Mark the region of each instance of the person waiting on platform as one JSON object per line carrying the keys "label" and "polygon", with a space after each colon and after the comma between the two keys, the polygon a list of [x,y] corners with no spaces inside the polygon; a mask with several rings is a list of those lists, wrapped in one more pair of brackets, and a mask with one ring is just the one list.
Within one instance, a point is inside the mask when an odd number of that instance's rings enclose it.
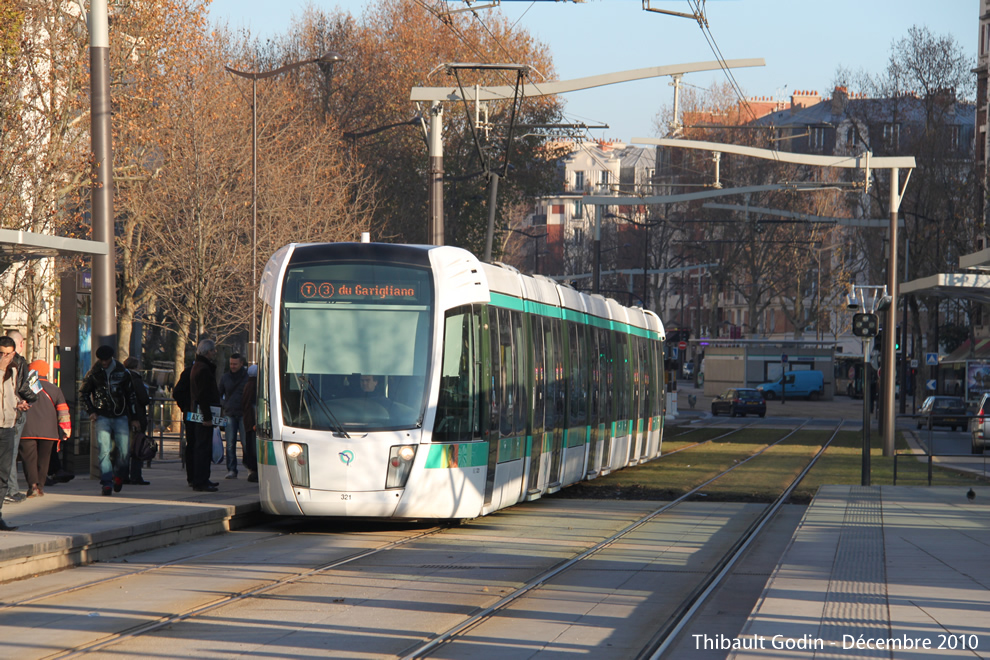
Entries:
{"label": "person waiting on platform", "polygon": [[38,400],[27,412],[19,450],[28,486],[28,498],[43,496],[51,453],[62,440],[67,440],[71,435],[71,417],[68,404],[62,392],[55,384],[48,381],[49,368],[48,363],[42,360],[36,360],[29,365],[38,375],[38,383],[41,388]]}

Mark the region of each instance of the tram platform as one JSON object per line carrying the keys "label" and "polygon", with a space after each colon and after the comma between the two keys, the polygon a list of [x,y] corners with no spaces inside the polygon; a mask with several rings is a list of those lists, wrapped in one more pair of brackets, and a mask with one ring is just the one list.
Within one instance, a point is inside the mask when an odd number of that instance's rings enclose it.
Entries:
{"label": "tram platform", "polygon": [[990,487],[974,486],[971,499],[965,487],[875,486],[822,486],[798,526],[744,626],[735,637],[695,635],[691,645],[705,658],[706,643],[721,646],[732,659],[892,658],[990,657],[990,584],[986,570],[990,549]]}
{"label": "tram platform", "polygon": [[0,532],[0,583],[151,548],[161,547],[250,525],[261,514],[257,483],[246,482],[247,471],[242,469],[236,479],[223,479],[227,469],[222,465],[213,465],[212,480],[219,483],[218,493],[195,492],[187,485],[185,469],[177,459],[155,460],[143,473],[150,486],[124,485],[120,493],[102,497],[99,481],[84,473],[67,482],[44,488],[45,494],[16,504],[4,503],[2,511],[4,521],[19,528],[13,532]]}

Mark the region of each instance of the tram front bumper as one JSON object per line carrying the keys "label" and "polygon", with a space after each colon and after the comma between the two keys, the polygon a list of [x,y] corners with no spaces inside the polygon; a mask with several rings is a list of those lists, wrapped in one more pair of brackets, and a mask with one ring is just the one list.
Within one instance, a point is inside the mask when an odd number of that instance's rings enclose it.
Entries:
{"label": "tram front bumper", "polygon": [[294,488],[293,493],[302,515],[313,516],[386,518],[393,516],[404,491],[400,489],[379,491],[367,491],[349,492]]}

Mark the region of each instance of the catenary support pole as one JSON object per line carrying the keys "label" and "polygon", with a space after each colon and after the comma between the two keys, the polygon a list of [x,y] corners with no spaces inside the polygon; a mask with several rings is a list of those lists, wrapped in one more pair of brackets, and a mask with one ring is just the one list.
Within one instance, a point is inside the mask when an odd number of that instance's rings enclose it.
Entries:
{"label": "catenary support pole", "polygon": [[592,292],[596,294],[600,292],[601,261],[601,227],[603,210],[601,205],[595,205],[595,225],[593,251],[593,273]]}
{"label": "catenary support pole", "polygon": [[872,394],[871,390],[872,380],[870,358],[872,338],[864,338],[863,343],[864,351],[862,377],[863,407],[862,456],[861,479],[861,486],[871,486],[871,456],[870,452],[871,438],[871,400]]}
{"label": "catenary support pole", "polygon": [[91,95],[91,146],[93,154],[93,181],[91,187],[92,229],[93,240],[108,244],[107,254],[93,256],[92,299],[92,343],[93,353],[101,345],[106,344],[116,348],[117,340],[116,318],[115,261],[113,194],[114,193],[109,52],[109,28],[107,0],[92,0],[89,15]]}
{"label": "catenary support pole", "polygon": [[444,173],[443,158],[442,128],[443,108],[439,101],[434,101],[430,107],[428,145],[430,174],[429,201],[430,216],[429,237],[429,244],[439,246],[444,244],[443,186],[443,177]]}
{"label": "catenary support pole", "polygon": [[497,196],[499,180],[499,175],[495,172],[489,172],[490,195],[489,202],[489,213],[488,224],[486,232],[486,240],[484,258],[485,263],[491,263],[492,257],[492,251],[496,213]]}
{"label": "catenary support pole", "polygon": [[893,166],[890,170],[890,182],[889,205],[890,211],[888,276],[887,289],[891,302],[886,312],[882,351],[884,374],[882,379],[881,416],[883,423],[883,455],[888,458],[894,454],[895,415],[894,396],[896,380],[896,358],[895,349],[897,321],[898,291],[898,208],[900,199],[899,168]]}

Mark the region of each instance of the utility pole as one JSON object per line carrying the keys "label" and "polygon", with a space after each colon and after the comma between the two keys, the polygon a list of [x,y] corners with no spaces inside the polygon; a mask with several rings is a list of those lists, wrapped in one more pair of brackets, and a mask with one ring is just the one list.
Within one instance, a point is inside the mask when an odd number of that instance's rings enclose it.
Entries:
{"label": "utility pole", "polygon": [[88,26],[90,39],[91,130],[93,180],[91,185],[92,235],[94,241],[106,244],[108,248],[105,254],[94,255],[92,259],[92,351],[105,344],[117,349],[115,273],[115,256],[113,196],[114,191],[109,51],[109,26],[107,0],[92,0],[88,17]]}
{"label": "utility pole", "polygon": [[430,221],[428,233],[428,240],[430,245],[444,245],[443,184],[444,167],[443,162],[442,128],[443,106],[439,101],[434,101],[431,105],[429,116],[428,143],[429,168],[429,199]]}

